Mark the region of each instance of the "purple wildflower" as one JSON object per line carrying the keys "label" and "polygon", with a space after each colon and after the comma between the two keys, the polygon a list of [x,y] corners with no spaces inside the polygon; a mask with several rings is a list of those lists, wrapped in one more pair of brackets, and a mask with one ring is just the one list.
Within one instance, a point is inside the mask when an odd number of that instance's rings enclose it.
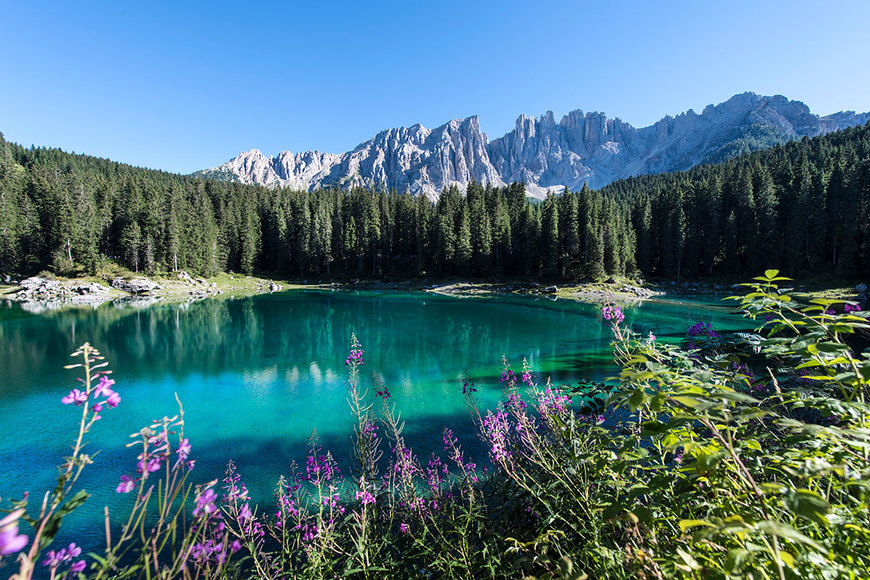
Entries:
{"label": "purple wildflower", "polygon": [[457,441],[451,429],[445,427],[442,439],[445,452],[453,448]]}
{"label": "purple wildflower", "polygon": [[26,545],[29,540],[27,536],[18,534],[18,520],[24,512],[24,508],[19,508],[9,514],[0,521],[0,556],[16,553],[22,550]]}
{"label": "purple wildflower", "polygon": [[507,406],[513,413],[518,414],[522,413],[527,408],[527,404],[523,401],[521,395],[515,392],[508,395]]}
{"label": "purple wildflower", "polygon": [[115,384],[115,380],[111,379],[104,375],[100,377],[100,379],[97,385],[94,390],[94,395],[97,397],[107,397],[111,396],[114,392],[110,387]]}
{"label": "purple wildflower", "polygon": [[408,525],[405,523],[400,523],[400,524],[399,528],[401,533],[406,534],[408,534],[410,530]]}
{"label": "purple wildflower", "polygon": [[482,427],[485,436],[490,445],[490,454],[496,462],[506,461],[511,455],[509,448],[508,435],[510,428],[507,412],[499,410],[494,415],[491,411],[487,411],[487,416],[483,418]]}
{"label": "purple wildflower", "polygon": [[562,394],[558,388],[552,388],[548,386],[544,392],[538,398],[538,411],[543,416],[547,416],[554,413],[561,414],[568,410],[571,403],[571,399],[568,395]]}
{"label": "purple wildflower", "polygon": [[504,369],[502,372],[502,376],[499,382],[506,383],[510,387],[514,386],[517,382],[516,376],[514,372],[510,369]]}
{"label": "purple wildflower", "polygon": [[126,475],[121,475],[120,482],[116,489],[116,493],[128,493],[132,491],[135,487],[136,480],[125,474]]}
{"label": "purple wildflower", "polygon": [[[62,549],[56,552],[52,550],[47,552],[45,560],[43,562],[43,566],[52,568],[56,568],[65,562],[67,562],[77,557],[81,554],[81,548],[74,543],[70,543],[68,547]],[[71,571],[74,567],[76,573],[82,571],[85,566],[84,560],[72,564]]]}
{"label": "purple wildflower", "polygon": [[379,383],[376,388],[376,392],[377,396],[381,397],[386,402],[391,396],[389,389],[383,383]]}
{"label": "purple wildflower", "polygon": [[62,559],[57,552],[51,550],[46,553],[46,557],[41,564],[45,567],[57,567],[62,563]]}
{"label": "purple wildflower", "polygon": [[217,509],[214,502],[217,498],[217,496],[213,490],[208,486],[196,499],[196,507],[193,513],[193,517],[197,517],[201,514],[208,516],[214,513]]}
{"label": "purple wildflower", "polygon": [[434,455],[428,462],[426,470],[427,483],[431,489],[435,490],[439,489],[443,479],[443,474],[448,472],[447,466],[442,463],[441,459]]}
{"label": "purple wildflower", "polygon": [[[322,504],[327,507],[337,510],[340,514],[344,514],[345,509],[339,501],[339,497],[340,497],[338,493],[332,493],[325,495],[322,499]],[[331,491],[336,488],[330,487]]]}
{"label": "purple wildflower", "polygon": [[312,455],[307,457],[306,464],[306,479],[316,484],[322,482],[329,481],[339,474],[340,470],[334,464],[330,456],[320,455],[316,457]]}
{"label": "purple wildflower", "polygon": [[230,502],[234,502],[238,500],[244,501],[248,501],[248,491],[240,476],[236,471],[234,462],[231,459],[227,466],[226,477],[223,479],[224,487],[227,493],[225,497],[226,501]]}
{"label": "purple wildflower", "polygon": [[364,364],[363,359],[363,349],[351,349],[349,355],[344,363],[349,366],[354,365],[360,365],[360,366]]}
{"label": "purple wildflower", "polygon": [[106,405],[110,408],[116,408],[121,400],[120,395],[116,392],[112,392],[105,401]]}
{"label": "purple wildflower", "polygon": [[602,315],[605,320],[609,320],[613,324],[619,325],[624,319],[624,315],[618,305],[612,303],[608,303],[603,306],[602,311]]}
{"label": "purple wildflower", "polygon": [[161,459],[158,457],[144,457],[140,454],[140,458],[137,464],[137,472],[142,473],[151,473],[155,472],[159,470],[161,465]]}
{"label": "purple wildflower", "polygon": [[[191,451],[191,446],[188,439],[184,438],[179,444],[178,448],[176,451],[178,458],[173,466],[173,471],[177,470],[181,465],[184,465],[188,458]],[[191,471],[193,467],[193,461],[189,461]]]}
{"label": "purple wildflower", "polygon": [[317,525],[313,523],[302,526],[302,542],[311,542],[317,537],[319,533],[319,529]]}
{"label": "purple wildflower", "polygon": [[400,438],[400,443],[393,450],[396,457],[394,468],[395,473],[400,479],[409,480],[421,472],[416,463],[416,457],[410,449],[403,446]]}
{"label": "purple wildflower", "polygon": [[374,504],[376,501],[375,497],[367,490],[356,492],[356,499],[361,501],[362,505]]}
{"label": "purple wildflower", "polygon": [[77,406],[81,406],[88,398],[87,393],[83,392],[78,389],[73,389],[69,394],[61,399],[63,404],[71,404],[73,403]]}
{"label": "purple wildflower", "polygon": [[717,338],[721,335],[714,331],[710,322],[698,322],[688,329],[688,335],[694,337],[696,336],[712,338]]}

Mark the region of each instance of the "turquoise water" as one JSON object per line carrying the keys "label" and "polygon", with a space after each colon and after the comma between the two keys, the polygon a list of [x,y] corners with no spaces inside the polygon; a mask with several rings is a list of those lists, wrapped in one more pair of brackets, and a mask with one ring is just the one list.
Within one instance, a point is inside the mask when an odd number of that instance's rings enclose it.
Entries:
{"label": "turquoise water", "polygon": [[[229,459],[235,461],[255,500],[268,501],[279,476],[288,473],[291,460],[304,464],[309,438],[315,428],[321,445],[343,462],[348,456],[352,418],[346,400],[346,356],[352,332],[365,348],[364,380],[370,385],[372,371],[380,373],[406,423],[406,438],[420,457],[439,451],[442,427],[451,427],[483,464],[486,455],[477,442],[461,396],[461,374],[476,382],[483,405],[493,406],[501,395],[500,374],[502,354],[519,370],[524,356],[534,368],[537,380],[550,376],[555,384],[575,384],[583,378],[598,380],[614,374],[609,350],[610,334],[595,305],[522,296],[460,298],[418,293],[296,291],[234,300],[207,300],[184,305],[156,305],[145,308],[115,305],[32,314],[13,304],[0,305],[0,397],[5,437],[0,440],[0,497],[17,499],[26,489],[36,499],[55,481],[55,467],[69,450],[77,427],[78,410],[61,404],[60,400],[75,384],[76,372],[63,369],[71,352],[86,340],[99,349],[109,362],[123,402],[117,409],[106,411],[89,436],[89,453],[101,451],[80,482],[95,495],[70,524],[89,530],[106,504],[117,514],[128,499],[113,492],[121,474],[133,472],[136,452],[123,447],[129,435],[157,418],[177,413],[176,393],[185,407],[186,435],[192,443],[196,482],[220,478]],[[679,340],[697,320],[711,321],[717,330],[745,329],[751,326],[720,301],[684,299],[651,301],[625,307],[626,323],[644,334],[651,331],[663,340]]]}

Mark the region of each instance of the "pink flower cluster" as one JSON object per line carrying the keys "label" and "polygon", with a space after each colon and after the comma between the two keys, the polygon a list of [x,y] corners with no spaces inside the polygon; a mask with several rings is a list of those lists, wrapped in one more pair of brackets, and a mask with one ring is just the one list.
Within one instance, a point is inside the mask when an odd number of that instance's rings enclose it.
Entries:
{"label": "pink flower cluster", "polygon": [[316,484],[319,483],[329,481],[340,474],[339,468],[335,465],[330,456],[322,455],[314,456],[312,455],[307,457],[306,464],[306,479]]}
{"label": "pink flower cluster", "polygon": [[502,372],[502,376],[500,382],[508,385],[508,387],[512,387],[518,382],[515,373],[510,369],[504,369]]}
{"label": "pink flower cluster", "polygon": [[[164,463],[168,463],[171,453],[166,431],[148,436],[145,441],[146,448],[137,457],[136,476],[124,474],[120,476],[120,482],[116,489],[116,493],[129,493],[133,491],[140,480],[144,480],[151,473],[159,471]],[[171,470],[175,471],[184,466],[189,470],[193,470],[195,462],[188,459],[191,449],[188,439],[183,438],[176,451],[177,459]]]}
{"label": "pink flower cluster", "polygon": [[560,414],[566,412],[571,403],[571,398],[567,395],[563,394],[558,388],[552,388],[548,386],[544,392],[537,398],[538,404],[538,411],[543,416],[547,416],[555,413]]}
{"label": "pink flower cluster", "polygon": [[215,503],[218,495],[209,487],[208,487],[196,497],[196,506],[193,512],[194,517],[204,516],[207,517],[215,513],[218,509]]}
{"label": "pink flower cluster", "polygon": [[688,335],[693,337],[698,336],[712,338],[717,338],[721,335],[714,331],[710,322],[698,322],[688,329]]}
{"label": "pink flower cluster", "polygon": [[93,420],[98,420],[104,407],[113,408],[117,407],[121,400],[121,396],[110,388],[115,384],[114,380],[102,374],[96,387],[90,393],[76,389],[71,390],[69,394],[61,399],[62,404],[73,404],[76,406],[82,406],[92,396],[96,401],[93,406],[94,415]]}
{"label": "pink flower cluster", "polygon": [[602,309],[602,315],[605,320],[609,320],[613,324],[620,324],[625,318],[619,306],[615,304],[611,303],[606,303]]}
{"label": "pink flower cluster", "polygon": [[485,436],[490,446],[490,454],[495,462],[503,462],[511,457],[509,438],[510,427],[509,422],[509,414],[505,411],[500,410],[495,413],[488,411],[482,422],[482,428]]}
{"label": "pink flower cluster", "polygon": [[363,349],[358,349],[352,348],[345,362],[346,366],[356,365],[360,365],[360,366],[364,364],[363,357]]}
{"label": "pink flower cluster", "polygon": [[71,562],[69,570],[70,574],[77,574],[83,571],[86,566],[85,560],[79,560],[72,562],[72,560],[78,557],[81,553],[81,548],[74,543],[70,543],[68,547],[62,549],[56,552],[52,550],[46,553],[46,558],[43,562],[43,566],[53,569],[52,578],[56,573],[57,569],[67,562]]}

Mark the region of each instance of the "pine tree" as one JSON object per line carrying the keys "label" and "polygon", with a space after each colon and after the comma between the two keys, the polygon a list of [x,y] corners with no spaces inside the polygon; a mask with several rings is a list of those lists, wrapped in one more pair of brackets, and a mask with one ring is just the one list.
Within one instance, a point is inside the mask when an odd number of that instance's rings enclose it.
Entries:
{"label": "pine tree", "polygon": [[464,275],[469,273],[472,254],[470,219],[468,210],[466,204],[462,204],[459,209],[456,219],[456,258],[457,270]]}
{"label": "pine tree", "polygon": [[755,168],[758,184],[755,189],[755,221],[757,225],[757,237],[751,249],[752,255],[750,261],[751,269],[761,271],[766,268],[779,268],[779,252],[776,246],[776,242],[779,237],[776,232],[777,220],[777,211],[778,201],[775,186],[768,170],[760,165]]}
{"label": "pine tree", "polygon": [[504,264],[512,257],[512,229],[506,201],[503,195],[497,191],[494,197],[494,203],[492,211],[493,215],[493,250],[496,270],[501,274],[504,270]]}
{"label": "pine tree", "polygon": [[546,273],[550,276],[560,277],[562,275],[561,266],[561,260],[559,228],[559,219],[558,202],[556,197],[551,193],[547,195],[544,202],[541,229],[543,262]]}

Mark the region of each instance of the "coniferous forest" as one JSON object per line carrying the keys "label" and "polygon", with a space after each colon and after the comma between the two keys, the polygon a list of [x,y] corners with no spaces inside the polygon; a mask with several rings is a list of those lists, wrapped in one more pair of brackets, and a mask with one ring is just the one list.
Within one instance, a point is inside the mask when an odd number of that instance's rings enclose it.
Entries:
{"label": "coniferous forest", "polygon": [[0,273],[27,274],[49,269],[58,273],[93,272],[109,260],[144,273],[182,269],[204,276],[224,271],[272,273],[289,277],[401,277],[422,276],[508,277],[531,276],[554,280],[642,274],[670,278],[753,273],[768,266],[797,274],[813,270],[856,276],[870,274],[870,125],[783,145],[679,173],[642,176],[620,181],[599,190],[566,191],[539,202],[527,198],[522,182],[500,188],[471,182],[465,195],[455,188],[445,189],[437,202],[395,191],[356,189],[306,192],[216,181],[133,167],[103,159],[43,148],[26,148],[0,139]]}

